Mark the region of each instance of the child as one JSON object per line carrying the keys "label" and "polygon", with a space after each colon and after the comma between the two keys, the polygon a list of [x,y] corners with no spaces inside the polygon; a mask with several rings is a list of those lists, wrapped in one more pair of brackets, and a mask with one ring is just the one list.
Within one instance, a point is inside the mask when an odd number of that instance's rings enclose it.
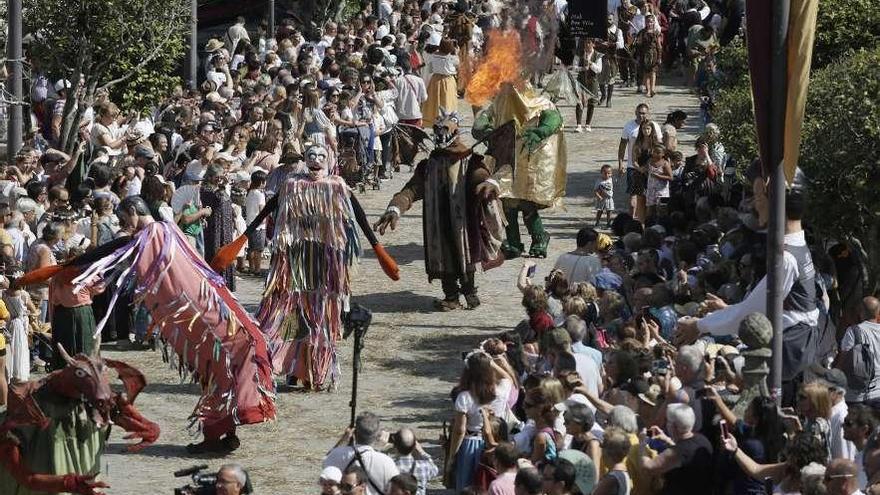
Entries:
{"label": "child", "polygon": [[612,210],[614,210],[613,190],[612,167],[606,164],[601,167],[601,173],[602,179],[596,182],[594,192],[596,199],[596,209],[597,213],[595,225],[599,225],[603,212],[607,214],[606,228],[610,227]]}
{"label": "child", "polygon": [[666,158],[666,150],[664,146],[660,145],[654,145],[651,150],[651,154],[648,165],[648,179],[646,197],[646,203],[648,207],[648,218],[653,218],[656,214],[657,208],[661,203],[661,198],[669,198],[670,194],[670,183],[673,178],[672,168],[669,162]]}
{"label": "child", "polygon": [[[254,220],[266,204],[266,200],[264,191],[267,180],[267,174],[261,170],[257,170],[252,173],[251,177],[250,186],[245,201],[245,213],[248,226]],[[261,275],[261,267],[262,255],[266,245],[266,231],[265,224],[262,224],[248,236],[248,258],[250,273],[259,276]]]}

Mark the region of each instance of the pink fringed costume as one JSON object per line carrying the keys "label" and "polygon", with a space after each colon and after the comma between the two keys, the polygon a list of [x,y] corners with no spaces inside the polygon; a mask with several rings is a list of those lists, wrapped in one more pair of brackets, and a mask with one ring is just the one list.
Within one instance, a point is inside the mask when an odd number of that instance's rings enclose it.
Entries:
{"label": "pink fringed costume", "polygon": [[309,388],[322,389],[329,376],[331,384],[337,379],[336,343],[341,335],[342,315],[348,308],[351,291],[351,271],[362,253],[348,185],[338,176],[297,175],[288,179],[278,195],[272,260],[262,301],[256,316],[269,343],[276,372],[293,377]]}
{"label": "pink fringed costume", "polygon": [[[75,290],[102,280],[113,293],[110,307],[114,305],[121,291],[132,290],[133,303],[144,303],[153,320],[152,331],[157,331],[163,340],[178,356],[177,366],[181,374],[190,371],[204,391],[191,416],[193,422],[200,422],[206,439],[217,439],[224,434],[233,432],[236,426],[266,421],[275,418],[274,385],[268,348],[262,332],[224,284],[223,278],[208,267],[176,226],[163,222],[153,222],[134,235],[129,242],[82,268],[82,273],[73,281]],[[107,317],[95,330],[99,335]]]}

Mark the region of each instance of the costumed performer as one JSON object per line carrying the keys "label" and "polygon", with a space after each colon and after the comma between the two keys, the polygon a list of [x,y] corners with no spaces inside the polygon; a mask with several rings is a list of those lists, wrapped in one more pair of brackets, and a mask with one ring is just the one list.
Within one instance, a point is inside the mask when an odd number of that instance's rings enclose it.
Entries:
{"label": "costumed performer", "polygon": [[494,160],[475,153],[461,142],[459,130],[460,119],[457,113],[441,113],[433,128],[435,146],[429,156],[418,164],[412,177],[391,200],[385,212],[373,228],[383,235],[390,228],[395,229],[402,213],[406,212],[416,201],[423,200],[423,218],[425,265],[429,281],[440,278],[445,299],[434,301],[438,310],[446,311],[462,308],[459,299],[463,294],[468,309],[474,309],[480,305],[474,276],[476,263],[482,263],[485,270],[503,261],[500,251],[504,226],[501,205],[497,200],[485,200],[476,196],[475,187],[490,177],[494,171]]}
{"label": "costumed performer", "polygon": [[[124,439],[140,439],[139,443],[130,445],[128,451],[137,451],[155,442],[160,434],[159,426],[144,418],[133,406],[134,400],[147,383],[140,371],[123,362],[79,354],[73,359],[59,345],[57,351],[65,366],[40,379],[11,385],[8,408],[0,416],[0,494],[41,495],[64,493],[95,495],[99,489],[109,487],[105,482],[96,480],[111,422],[129,432]],[[124,385],[124,394],[112,392],[107,374],[110,368],[114,369]]]}
{"label": "costumed performer", "polygon": [[[154,220],[146,203],[140,196],[130,196],[122,201],[116,210],[119,218],[135,234],[112,241],[61,266],[46,268],[25,275],[19,282],[22,286],[70,270],[79,270],[79,275],[71,281],[70,290],[74,292],[101,283],[112,292],[110,310],[122,294],[130,294],[134,304],[144,304],[152,319],[151,331],[158,331],[162,339],[178,356],[178,369],[181,374],[191,372],[202,388],[202,394],[190,418],[193,424],[199,422],[205,441],[187,446],[191,453],[233,451],[240,445],[235,430],[237,426],[275,419],[274,385],[269,354],[265,339],[255,323],[225,285],[223,279],[204,262],[175,224]],[[96,328],[96,336],[107,321],[106,315]]]}
{"label": "costumed performer", "polygon": [[[531,236],[530,257],[546,258],[550,237],[544,227],[538,211],[546,208],[560,206],[565,193],[566,181],[566,152],[561,113],[549,99],[536,93],[527,82],[520,90],[512,82],[505,82],[489,106],[478,115],[473,126],[473,134],[478,139],[488,141],[486,153],[495,159],[496,173],[477,188],[481,195],[501,198],[507,222],[506,237],[502,250],[507,260],[521,256],[525,248],[521,241],[518,218],[521,211],[526,228]],[[510,123],[505,132],[492,132]]]}

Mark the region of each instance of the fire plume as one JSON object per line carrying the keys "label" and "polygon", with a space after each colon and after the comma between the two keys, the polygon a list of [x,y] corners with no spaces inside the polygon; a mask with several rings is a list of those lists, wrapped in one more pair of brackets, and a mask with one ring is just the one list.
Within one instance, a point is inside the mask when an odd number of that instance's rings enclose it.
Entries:
{"label": "fire plume", "polygon": [[488,33],[488,39],[484,56],[466,89],[466,98],[471,105],[482,107],[499,92],[503,84],[510,83],[517,85],[522,81],[521,66],[522,56],[520,39],[518,32],[494,30]]}

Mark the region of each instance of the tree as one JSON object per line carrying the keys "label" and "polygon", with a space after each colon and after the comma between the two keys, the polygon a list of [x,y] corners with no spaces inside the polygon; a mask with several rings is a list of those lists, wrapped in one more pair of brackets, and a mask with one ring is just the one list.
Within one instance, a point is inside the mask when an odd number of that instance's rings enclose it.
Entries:
{"label": "tree", "polygon": [[821,238],[859,239],[867,252],[873,279],[869,288],[875,287],[880,269],[880,197],[877,193],[877,186],[880,182],[880,167],[877,163],[880,152],[880,78],[876,72],[880,62],[880,46],[830,64],[812,75],[799,164],[810,180],[810,193],[809,222]]}
{"label": "tree", "polygon": [[[99,89],[113,92],[131,105],[145,105],[143,96],[157,95],[149,89],[163,89],[169,85],[168,72],[180,60],[182,43],[188,26],[190,11],[186,0],[24,0],[24,31],[32,35],[31,56],[39,60],[47,72],[81,85],[66,100],[60,144],[62,148],[69,151],[77,144],[77,125],[86,107],[85,103],[91,102]],[[126,88],[139,88],[142,93],[126,92]]]}

